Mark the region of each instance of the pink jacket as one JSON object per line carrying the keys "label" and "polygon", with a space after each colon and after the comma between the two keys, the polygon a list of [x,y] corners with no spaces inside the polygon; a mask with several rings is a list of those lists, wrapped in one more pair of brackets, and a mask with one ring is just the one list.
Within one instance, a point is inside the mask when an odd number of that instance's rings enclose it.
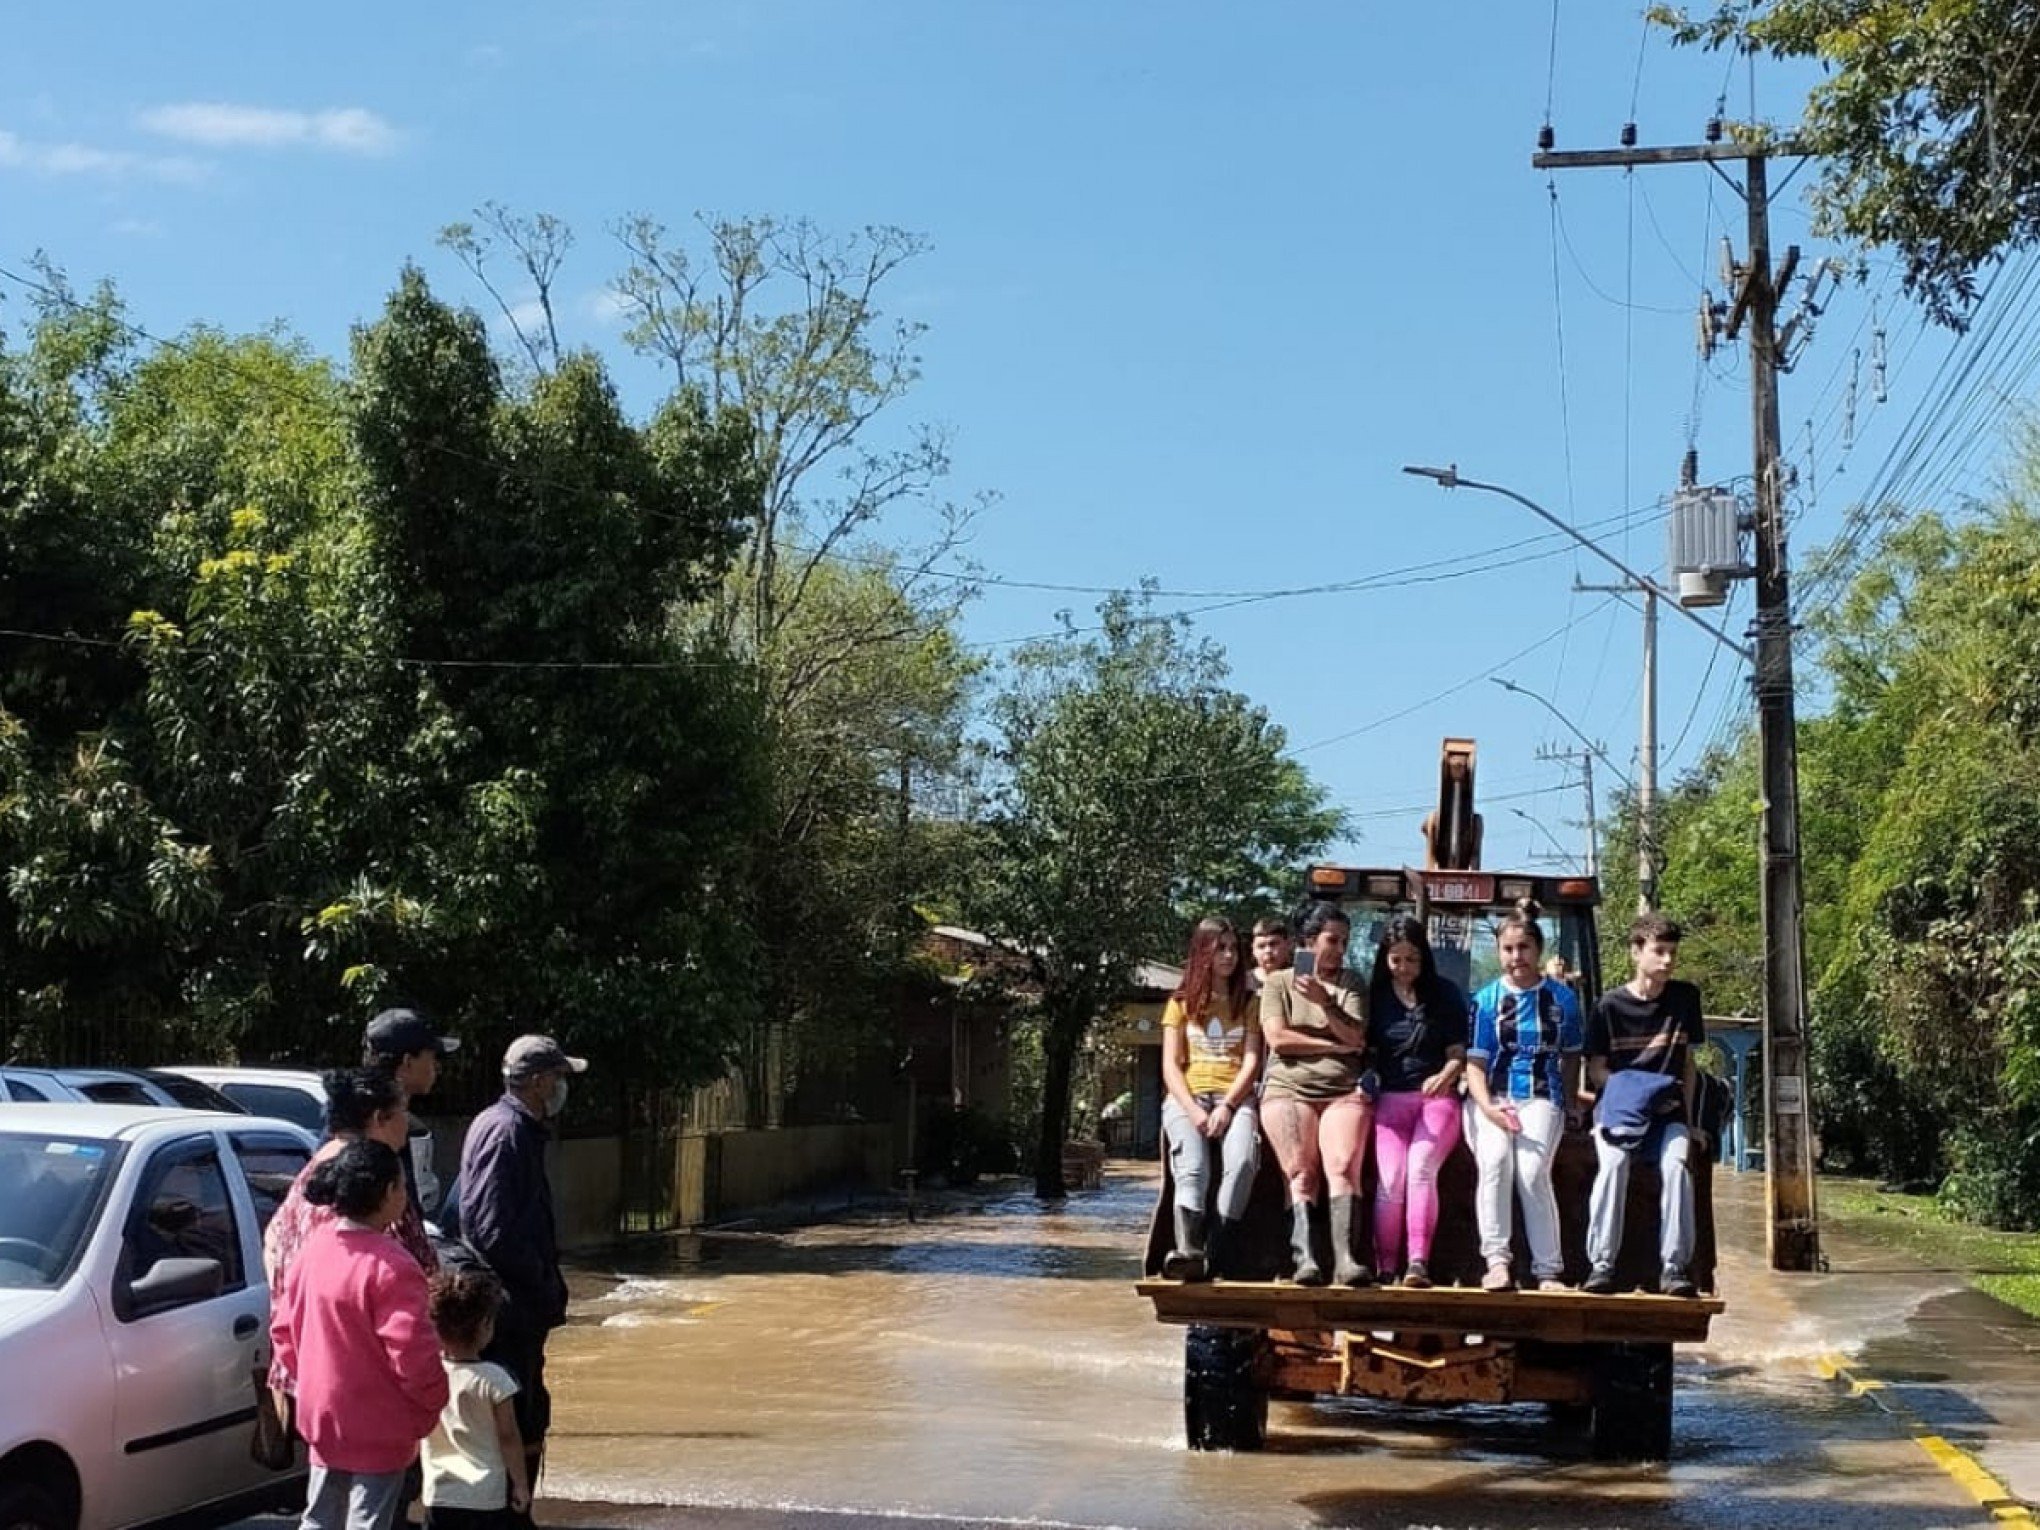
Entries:
{"label": "pink jacket", "polygon": [[447,1400],[448,1387],[437,1336],[429,1317],[426,1279],[413,1257],[390,1235],[335,1220],[315,1229],[287,1270],[270,1326],[277,1364],[296,1379],[296,1422],[315,1462],[333,1470],[383,1474],[404,1469],[417,1457],[420,1440],[431,1433]]}

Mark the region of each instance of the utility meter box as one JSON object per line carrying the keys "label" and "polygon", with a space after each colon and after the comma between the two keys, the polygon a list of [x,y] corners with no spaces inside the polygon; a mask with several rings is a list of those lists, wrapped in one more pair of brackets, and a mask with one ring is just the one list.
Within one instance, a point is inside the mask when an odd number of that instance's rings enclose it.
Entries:
{"label": "utility meter box", "polygon": [[1682,607],[1718,607],[1726,602],[1729,583],[1745,572],[1740,550],[1740,502],[1734,494],[1715,488],[1681,488],[1674,496],[1669,524],[1669,565]]}

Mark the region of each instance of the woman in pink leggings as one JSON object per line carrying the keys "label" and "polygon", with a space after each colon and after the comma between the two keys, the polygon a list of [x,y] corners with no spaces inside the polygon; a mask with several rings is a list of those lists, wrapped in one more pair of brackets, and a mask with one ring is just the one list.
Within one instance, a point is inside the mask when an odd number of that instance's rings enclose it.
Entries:
{"label": "woman in pink leggings", "polygon": [[1391,1281],[1401,1260],[1407,1228],[1408,1263],[1401,1278],[1407,1288],[1429,1288],[1428,1260],[1438,1218],[1437,1173],[1460,1139],[1460,1077],[1464,1069],[1469,1014],[1466,996],[1438,972],[1422,921],[1400,915],[1388,921],[1376,950],[1369,992],[1371,1053],[1380,1086],[1373,1122],[1378,1187],[1374,1202],[1375,1261],[1381,1278]]}

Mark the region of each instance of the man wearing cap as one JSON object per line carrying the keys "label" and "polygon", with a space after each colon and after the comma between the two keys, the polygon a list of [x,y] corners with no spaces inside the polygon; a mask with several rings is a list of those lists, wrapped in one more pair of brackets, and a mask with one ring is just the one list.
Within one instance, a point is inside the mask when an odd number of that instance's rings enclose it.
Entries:
{"label": "man wearing cap", "polygon": [[543,1382],[545,1342],[549,1332],[565,1322],[568,1290],[560,1268],[552,1192],[544,1164],[551,1123],[565,1106],[569,1075],[586,1071],[586,1060],[570,1056],[550,1036],[524,1035],[512,1042],[503,1057],[504,1095],[475,1118],[466,1138],[461,1159],[462,1229],[469,1243],[504,1284],[505,1302],[485,1358],[505,1366],[520,1384],[513,1402],[527,1458],[527,1482],[537,1483],[550,1416],[550,1399]]}
{"label": "man wearing cap", "polygon": [[[437,1081],[442,1058],[458,1050],[459,1039],[438,1034],[437,1029],[414,1009],[400,1007],[382,1010],[369,1021],[363,1035],[363,1064],[390,1074],[409,1100],[432,1093]],[[422,1216],[433,1214],[438,1207],[439,1185],[433,1163],[433,1139],[430,1129],[419,1122],[414,1114],[404,1166],[409,1197]]]}

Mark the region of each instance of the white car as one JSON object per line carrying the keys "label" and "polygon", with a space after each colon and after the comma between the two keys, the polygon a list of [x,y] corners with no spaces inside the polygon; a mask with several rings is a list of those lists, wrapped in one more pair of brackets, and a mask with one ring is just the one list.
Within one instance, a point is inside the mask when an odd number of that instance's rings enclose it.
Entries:
{"label": "white car", "polygon": [[0,1373],[17,1379],[0,1393],[0,1525],[9,1530],[116,1530],[179,1515],[224,1519],[302,1496],[303,1462],[283,1472],[266,1471],[251,1458],[256,1372],[267,1364],[269,1301],[261,1255],[262,1229],[316,1145],[310,1134],[282,1120],[136,1107],[54,1104],[0,1106]]}
{"label": "white car", "polygon": [[[266,1067],[179,1064],[157,1070],[206,1084],[249,1112],[290,1120],[321,1138],[325,1133],[326,1094],[320,1073],[309,1070]],[[414,1117],[408,1146],[421,1209],[428,1218],[439,1209],[442,1188],[435,1171],[435,1142],[432,1132]]]}

